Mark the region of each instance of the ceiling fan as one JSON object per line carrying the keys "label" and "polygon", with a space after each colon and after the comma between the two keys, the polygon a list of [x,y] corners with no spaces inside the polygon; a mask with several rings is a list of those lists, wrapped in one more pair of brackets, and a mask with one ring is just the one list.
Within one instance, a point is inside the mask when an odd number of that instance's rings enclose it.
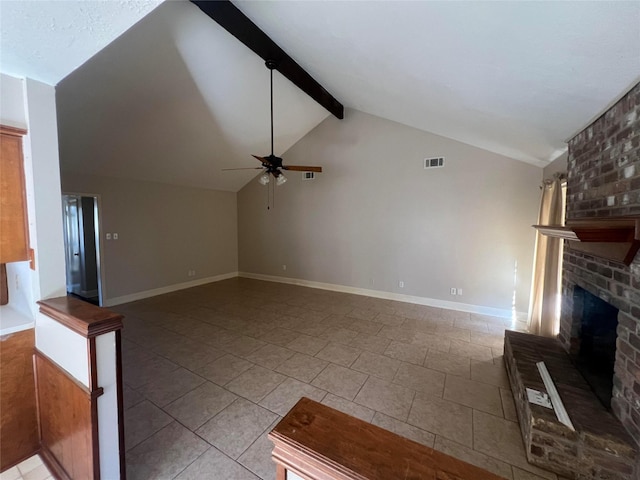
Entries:
{"label": "ceiling fan", "polygon": [[270,181],[270,176],[274,177],[278,186],[284,184],[287,180],[286,176],[283,174],[282,170],[322,173],[322,167],[313,166],[283,165],[283,159],[274,155],[273,111],[273,71],[276,67],[276,62],[272,60],[267,60],[265,64],[270,71],[270,85],[271,115],[271,154],[264,157],[253,155],[252,156],[262,163],[261,167],[238,168],[224,169],[225,170],[258,169],[264,169],[264,173],[259,177],[258,181],[263,185],[267,185]]}

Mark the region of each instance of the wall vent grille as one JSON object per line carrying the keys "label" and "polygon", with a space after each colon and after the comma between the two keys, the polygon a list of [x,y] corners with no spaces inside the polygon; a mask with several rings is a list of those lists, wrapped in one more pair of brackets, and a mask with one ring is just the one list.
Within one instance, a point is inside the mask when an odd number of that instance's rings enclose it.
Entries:
{"label": "wall vent grille", "polygon": [[434,168],[440,168],[444,166],[445,157],[432,157],[430,158],[425,158],[424,161],[424,167],[425,169]]}
{"label": "wall vent grille", "polygon": [[305,180],[314,180],[315,178],[315,172],[302,172],[302,179]]}

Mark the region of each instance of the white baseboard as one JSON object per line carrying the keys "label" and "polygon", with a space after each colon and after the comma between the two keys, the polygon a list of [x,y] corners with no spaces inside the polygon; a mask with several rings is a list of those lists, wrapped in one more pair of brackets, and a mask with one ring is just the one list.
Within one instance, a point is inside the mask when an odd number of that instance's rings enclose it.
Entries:
{"label": "white baseboard", "polygon": [[[512,319],[514,314],[512,310],[475,305],[429,298],[361,288],[342,285],[332,284],[278,276],[243,272],[238,272],[238,276],[248,278],[302,286],[345,293],[368,296],[378,298],[441,308],[448,309]],[[526,317],[526,312],[516,312],[518,318]]]}
{"label": "white baseboard", "polygon": [[207,277],[182,283],[170,285],[168,286],[145,291],[138,292],[131,294],[104,300],[104,306],[108,307],[122,304],[172,292],[197,286],[237,277],[238,273],[237,271],[210,277]]}
{"label": "white baseboard", "polygon": [[[278,276],[243,272],[231,272],[225,274],[209,277],[159,288],[108,299],[104,301],[104,306],[109,307],[189,288],[232,278],[240,277],[296,285],[344,293],[368,296],[378,298],[441,308],[494,316],[505,318],[512,318],[514,313],[510,310],[462,303],[429,298],[361,288]],[[518,318],[526,317],[526,312],[517,312]]]}

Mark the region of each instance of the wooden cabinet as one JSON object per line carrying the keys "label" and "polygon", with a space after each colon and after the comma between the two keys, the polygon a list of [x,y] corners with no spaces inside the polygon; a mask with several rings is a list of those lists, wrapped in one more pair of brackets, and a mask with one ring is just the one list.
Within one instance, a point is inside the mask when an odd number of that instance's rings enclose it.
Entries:
{"label": "wooden cabinet", "polygon": [[39,449],[39,443],[33,363],[34,341],[34,328],[0,337],[0,472],[36,453]]}
{"label": "wooden cabinet", "polygon": [[0,126],[0,259],[1,263],[29,260],[29,243],[22,146],[22,137],[27,131],[11,127]]}

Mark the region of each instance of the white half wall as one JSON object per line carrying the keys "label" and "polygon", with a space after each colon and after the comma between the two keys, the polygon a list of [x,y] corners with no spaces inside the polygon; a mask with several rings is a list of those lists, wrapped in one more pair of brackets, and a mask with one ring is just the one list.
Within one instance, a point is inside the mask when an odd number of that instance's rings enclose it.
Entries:
{"label": "white half wall", "polygon": [[87,345],[87,339],[59,322],[42,313],[38,312],[36,317],[35,344],[36,348],[56,363],[72,376],[86,387],[89,388],[89,372],[90,368]]}
{"label": "white half wall", "polygon": [[[537,217],[542,169],[449,139],[356,111],[347,110],[344,121],[329,117],[283,155],[285,164],[322,166],[324,171],[311,181],[303,181],[301,172],[286,172],[289,182],[275,189],[274,205],[267,210],[267,189],[253,180],[238,193],[239,271],[380,291],[504,310],[513,310],[525,313],[528,309],[535,235],[531,227]],[[445,168],[423,169],[423,158],[445,156]],[[452,287],[463,290],[461,296],[449,295]]]}

